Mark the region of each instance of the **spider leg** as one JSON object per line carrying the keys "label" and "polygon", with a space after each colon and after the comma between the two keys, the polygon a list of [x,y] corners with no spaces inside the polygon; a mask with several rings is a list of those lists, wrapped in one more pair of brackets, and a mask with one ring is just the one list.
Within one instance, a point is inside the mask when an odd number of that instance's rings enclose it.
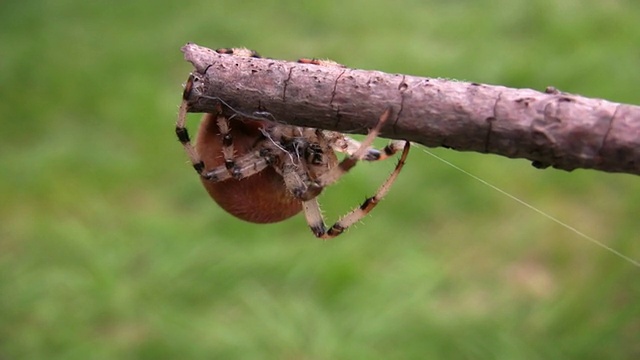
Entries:
{"label": "spider leg", "polygon": [[307,64],[311,64],[320,66],[345,68],[347,66],[338,63],[332,60],[326,59],[319,59],[315,58],[311,59],[307,58],[302,58],[297,61],[298,63]]}
{"label": "spider leg", "polygon": [[271,162],[271,158],[252,153],[239,157],[234,163],[234,173],[230,172],[226,165],[221,165],[209,171],[203,171],[200,175],[205,179],[210,181],[217,182],[233,179],[239,180],[256,174],[268,167]]}
{"label": "spider leg", "polygon": [[316,198],[303,202],[303,207],[306,219],[312,231],[316,237],[324,239],[330,239],[336,237],[344,232],[348,228],[366,216],[380,201],[388,192],[390,188],[397,178],[405,163],[410,149],[410,142],[406,141],[404,146],[402,154],[394,170],[380,187],[374,195],[368,198],[358,207],[354,209],[341,218],[333,225],[327,229],[320,211]]}
{"label": "spider leg", "polygon": [[408,141],[400,140],[393,140],[388,143],[382,150],[378,150],[373,148],[368,150],[366,155],[362,160],[371,161],[375,161],[384,160],[395,155],[399,151],[405,147]]}
{"label": "spider leg", "polygon": [[315,236],[319,238],[326,238],[328,234],[326,226],[316,197],[312,199],[304,202],[303,201],[302,205],[306,221],[310,229]]}
{"label": "spider leg", "polygon": [[[235,154],[232,135],[230,133],[230,126],[229,121],[230,119],[223,115],[220,104],[219,103],[216,116],[216,123],[220,131],[220,135],[222,139],[222,153],[225,167],[231,176],[238,179],[242,177],[241,170],[235,160]],[[213,116],[213,114],[207,114],[207,116]]]}
{"label": "spider leg", "polygon": [[369,133],[360,145],[354,152],[343,159],[340,163],[325,174],[319,177],[314,185],[309,187],[311,191],[316,187],[323,188],[334,183],[356,165],[358,161],[365,158],[374,140],[377,136],[388,118],[390,113],[389,107],[381,116],[377,124]]}
{"label": "spider leg", "polygon": [[[220,170],[216,169],[209,171],[205,171],[205,165],[195,148],[192,144],[186,126],[186,122],[188,107],[188,101],[189,95],[193,87],[193,74],[188,79],[183,94],[183,99],[180,107],[175,131],[179,141],[181,142],[194,168],[198,174],[208,179],[221,179],[215,181],[222,181],[230,177],[238,179],[248,176],[251,166],[237,164],[237,162],[234,158],[235,154],[233,144],[233,139],[230,133],[229,119],[222,114],[221,104],[219,105],[216,114],[207,114],[204,116],[216,116],[216,120],[222,139],[222,153],[224,160],[224,167],[230,176],[222,175]],[[255,164],[263,170],[266,165],[262,166],[259,161]],[[251,174],[258,172],[254,170]]]}
{"label": "spider leg", "polygon": [[281,168],[275,167],[276,171],[282,176],[286,187],[294,197],[300,199],[307,192],[308,175],[306,172],[306,167],[302,164],[296,164],[288,157],[282,159],[286,162]]}
{"label": "spider leg", "polygon": [[176,124],[175,132],[179,141],[183,146],[191,162],[193,167],[198,174],[203,175],[205,170],[205,165],[204,163],[191,143],[186,124],[187,113],[189,105],[188,100],[190,94],[193,87],[194,77],[190,75],[185,86],[183,94],[183,99],[179,109],[178,118]]}
{"label": "spider leg", "polygon": [[[333,131],[323,131],[324,135],[329,141],[333,150],[351,155],[361,147],[361,143],[358,141],[341,133]],[[390,142],[381,150],[373,148],[368,148],[366,155],[360,160],[369,161],[373,161],[384,160],[394,155],[404,147],[405,141],[403,140],[394,140]]]}

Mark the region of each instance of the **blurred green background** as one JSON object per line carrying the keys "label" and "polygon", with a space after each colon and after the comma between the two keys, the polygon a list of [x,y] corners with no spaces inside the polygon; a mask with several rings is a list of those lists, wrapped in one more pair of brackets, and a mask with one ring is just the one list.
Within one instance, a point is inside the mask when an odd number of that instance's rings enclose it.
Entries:
{"label": "blurred green background", "polygon": [[[327,57],[351,67],[541,89],[551,84],[564,91],[640,105],[640,2],[629,0],[339,1],[24,1],[0,1],[0,104],[3,139],[0,146],[0,359],[214,359],[441,359],[628,359],[640,357],[640,269],[427,154],[422,147],[414,147],[404,171],[384,202],[360,224],[332,242],[316,241],[301,216],[273,225],[246,224],[222,212],[206,195],[173,132],[183,83],[191,69],[178,49],[188,41],[214,48],[246,46],[272,58]],[[638,176],[581,171],[536,170],[526,161],[434,148],[435,153],[636,260],[640,259],[640,182]],[[395,161],[361,165],[320,199],[330,222],[372,193],[392,169]],[[200,117],[190,115],[192,132]]]}

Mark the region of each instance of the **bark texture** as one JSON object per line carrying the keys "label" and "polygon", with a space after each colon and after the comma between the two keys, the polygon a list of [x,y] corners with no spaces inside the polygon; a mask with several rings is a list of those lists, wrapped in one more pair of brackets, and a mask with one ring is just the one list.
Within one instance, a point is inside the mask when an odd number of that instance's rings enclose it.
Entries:
{"label": "bark texture", "polygon": [[271,120],[293,125],[364,134],[374,126],[385,109],[392,108],[392,114],[382,133],[383,137],[408,140],[430,147],[445,147],[463,151],[473,151],[531,160],[534,166],[541,168],[551,167],[569,171],[580,168],[640,174],[640,107],[570,94],[549,88],[544,92],[433,78],[420,77],[330,66],[322,66],[261,58],[254,58],[220,54],[210,49],[189,43],[182,48],[186,60],[194,64],[194,86],[187,96],[190,112],[213,112],[221,100],[230,116],[234,114]]}

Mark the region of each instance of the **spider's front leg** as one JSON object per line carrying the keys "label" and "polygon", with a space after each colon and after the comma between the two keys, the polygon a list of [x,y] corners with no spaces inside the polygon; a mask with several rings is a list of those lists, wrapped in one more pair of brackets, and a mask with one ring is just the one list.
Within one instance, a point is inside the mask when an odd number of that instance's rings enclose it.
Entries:
{"label": "spider's front leg", "polygon": [[394,170],[376,192],[374,195],[368,198],[359,206],[340,218],[337,222],[327,229],[316,198],[303,202],[303,208],[308,225],[316,237],[324,239],[330,239],[338,236],[351,226],[362,219],[371,211],[375,208],[380,201],[388,192],[390,188],[397,178],[405,163],[410,149],[410,142],[406,141],[404,146],[402,154]]}
{"label": "spider's front leg", "polygon": [[[356,165],[358,161],[362,160],[370,153],[372,144],[390,115],[391,109],[388,107],[380,117],[378,122],[375,127],[371,129],[367,136],[355,151],[346,157],[336,166],[329,169],[329,171],[321,175],[314,181],[309,184],[307,191],[309,194],[318,193],[324,188],[336,182],[352,168]],[[301,197],[302,200],[309,200],[316,196],[310,196],[306,195]]]}
{"label": "spider's front leg", "polygon": [[[339,132],[324,130],[323,133],[328,140],[334,150],[340,152],[352,155],[362,146],[360,142]],[[404,147],[406,141],[402,140],[391,140],[385,147],[380,150],[373,148],[368,148],[366,154],[361,160],[368,161],[378,161],[388,159],[394,155]]]}
{"label": "spider's front leg", "polygon": [[[410,147],[410,142],[406,141],[398,142],[392,142],[392,144],[403,144],[403,152],[394,170],[373,196],[369,197],[359,206],[344,216],[328,229],[325,224],[316,197],[323,188],[335,182],[361,160],[371,153],[371,145],[389,116],[391,109],[387,109],[381,116],[376,127],[371,130],[368,135],[355,151],[327,172],[318,177],[315,181],[310,182],[305,193],[300,197],[303,201],[303,208],[308,225],[316,237],[327,239],[338,236],[346,229],[367,215],[379,202],[386,194],[404,166]],[[387,154],[398,152],[395,147],[383,152],[387,158]],[[378,159],[383,158],[381,153]]]}

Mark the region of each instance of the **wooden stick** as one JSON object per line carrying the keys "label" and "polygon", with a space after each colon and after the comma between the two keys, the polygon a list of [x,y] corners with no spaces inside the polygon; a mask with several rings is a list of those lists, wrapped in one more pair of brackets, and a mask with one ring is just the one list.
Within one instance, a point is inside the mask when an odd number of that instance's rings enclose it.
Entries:
{"label": "wooden stick", "polygon": [[194,65],[192,90],[187,95],[189,112],[213,112],[221,101],[229,113],[281,122],[293,125],[364,134],[375,125],[380,115],[388,108],[392,109],[391,117],[382,131],[382,137],[409,140],[430,147],[445,147],[458,150],[497,154],[511,158],[527,158],[538,168],[552,167],[569,171],[578,168],[640,174],[640,107],[584,97],[548,88],[545,92],[466,82],[353,69],[336,66],[323,66],[261,58],[242,57],[220,54],[210,49],[189,43],[182,48],[185,58]]}

